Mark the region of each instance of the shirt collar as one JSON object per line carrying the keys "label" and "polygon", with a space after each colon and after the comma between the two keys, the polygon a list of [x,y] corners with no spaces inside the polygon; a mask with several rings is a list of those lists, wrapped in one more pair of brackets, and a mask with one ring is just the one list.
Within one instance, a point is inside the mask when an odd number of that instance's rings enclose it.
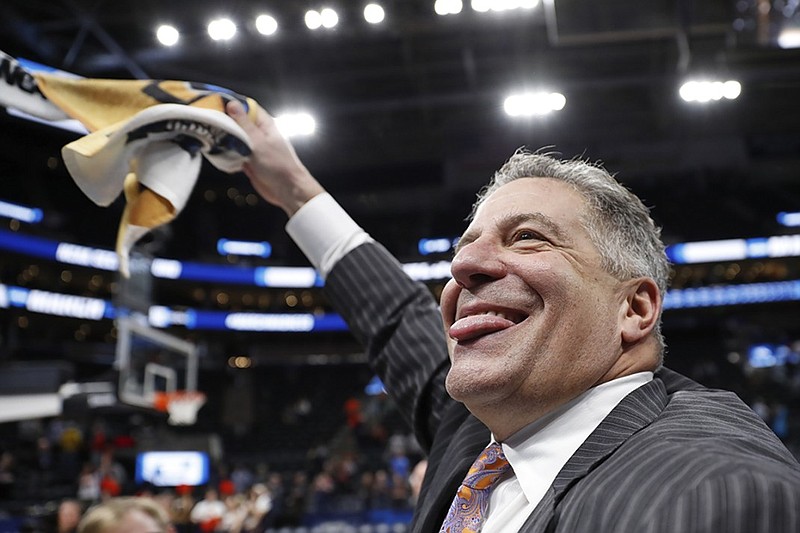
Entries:
{"label": "shirt collar", "polygon": [[592,388],[583,393],[563,406],[523,428],[502,443],[503,449],[524,494],[529,502],[539,502],[563,466],[586,439],[623,398],[636,389],[652,380],[653,372],[640,372],[615,379]]}

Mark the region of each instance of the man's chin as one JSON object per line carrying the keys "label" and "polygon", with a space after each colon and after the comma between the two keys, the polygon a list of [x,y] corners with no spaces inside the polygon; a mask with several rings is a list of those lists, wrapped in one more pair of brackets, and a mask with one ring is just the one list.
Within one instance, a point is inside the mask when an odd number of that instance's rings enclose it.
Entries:
{"label": "man's chin", "polygon": [[472,405],[484,405],[492,399],[498,396],[499,391],[497,386],[492,384],[486,373],[474,370],[460,369],[453,367],[448,374],[445,383],[446,389],[449,395],[455,400],[465,404],[468,408]]}

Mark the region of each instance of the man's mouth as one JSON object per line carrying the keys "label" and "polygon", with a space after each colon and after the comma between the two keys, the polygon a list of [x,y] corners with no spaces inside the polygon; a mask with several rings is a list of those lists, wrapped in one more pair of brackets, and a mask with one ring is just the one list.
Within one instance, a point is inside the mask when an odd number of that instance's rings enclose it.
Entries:
{"label": "man's mouth", "polygon": [[466,342],[488,334],[495,333],[508,329],[518,324],[527,318],[527,315],[519,312],[507,310],[488,310],[477,312],[469,312],[465,313],[456,320],[449,329],[449,336],[458,342]]}

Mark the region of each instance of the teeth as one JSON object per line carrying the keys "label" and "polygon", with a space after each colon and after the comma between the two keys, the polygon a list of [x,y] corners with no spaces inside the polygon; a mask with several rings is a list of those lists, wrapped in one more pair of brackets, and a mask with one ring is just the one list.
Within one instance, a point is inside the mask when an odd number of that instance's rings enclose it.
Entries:
{"label": "teeth", "polygon": [[496,316],[508,320],[510,320],[505,314],[501,312],[491,311],[487,311],[474,316],[478,316],[485,315]]}

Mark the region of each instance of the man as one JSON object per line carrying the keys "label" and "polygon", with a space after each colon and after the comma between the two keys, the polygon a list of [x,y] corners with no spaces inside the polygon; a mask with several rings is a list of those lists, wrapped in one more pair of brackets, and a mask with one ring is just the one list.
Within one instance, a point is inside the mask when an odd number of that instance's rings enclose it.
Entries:
{"label": "man", "polygon": [[75,532],[82,515],[83,509],[80,501],[69,498],[61,501],[57,511],[57,533],[73,533]]}
{"label": "man", "polygon": [[190,516],[191,521],[204,533],[219,530],[219,527],[227,511],[225,503],[220,499],[218,491],[211,486],[207,486],[204,493],[204,498],[197,502],[192,509]]}
{"label": "man", "polygon": [[[460,240],[452,265],[453,278],[442,293],[441,312],[449,341],[443,338],[436,305],[426,288],[409,280],[392,257],[354,224],[307,171],[262,109],[252,125],[236,103],[227,110],[249,134],[256,149],[244,170],[260,195],[289,214],[288,231],[326,280],[326,292],[363,343],[387,390],[412,425],[429,461],[411,531],[554,532],[800,532],[800,466],[770,430],[734,394],[710,390],[660,366],[664,347],[659,325],[668,269],[658,231],[642,203],[603,170],[585,163],[517,152],[478,199],[470,225]],[[474,484],[475,477],[491,474],[484,485]],[[477,456],[489,461],[469,468]]]}
{"label": "man", "polygon": [[108,500],[89,509],[78,526],[77,533],[174,533],[174,529],[169,522],[166,511],[150,498],[142,497],[117,497]]}

